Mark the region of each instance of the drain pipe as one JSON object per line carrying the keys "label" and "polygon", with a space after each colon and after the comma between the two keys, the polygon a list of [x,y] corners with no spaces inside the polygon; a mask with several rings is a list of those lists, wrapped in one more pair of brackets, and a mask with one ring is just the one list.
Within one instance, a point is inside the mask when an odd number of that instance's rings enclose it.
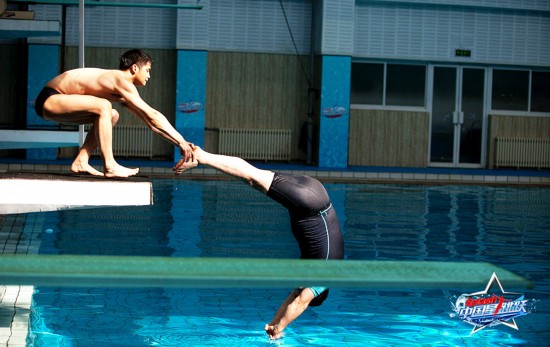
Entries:
{"label": "drain pipe", "polygon": [[308,87],[308,114],[306,126],[307,134],[307,154],[306,165],[313,165],[312,140],[313,142],[313,127],[314,105],[314,99],[317,95],[316,91],[314,87],[314,75],[315,71],[314,67],[315,57],[315,44],[316,22],[315,20],[316,14],[315,15],[316,5],[315,7],[316,0],[312,0],[312,7],[311,11],[312,13],[311,24],[310,47],[310,84]]}

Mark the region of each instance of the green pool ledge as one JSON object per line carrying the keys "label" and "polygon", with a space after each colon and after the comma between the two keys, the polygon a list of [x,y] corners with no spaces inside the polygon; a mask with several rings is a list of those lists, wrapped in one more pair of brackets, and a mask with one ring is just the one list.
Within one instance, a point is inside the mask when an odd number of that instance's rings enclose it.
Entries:
{"label": "green pool ledge", "polygon": [[309,260],[291,259],[225,258],[210,258],[135,256],[48,255],[0,255],[0,285],[24,285],[66,287],[131,287],[230,288],[244,287],[253,288],[267,287],[276,288],[317,285],[330,287],[376,289],[484,289],[494,272],[498,276],[500,283],[506,288],[534,288],[533,283],[527,279],[490,263],[482,262],[410,261]]}

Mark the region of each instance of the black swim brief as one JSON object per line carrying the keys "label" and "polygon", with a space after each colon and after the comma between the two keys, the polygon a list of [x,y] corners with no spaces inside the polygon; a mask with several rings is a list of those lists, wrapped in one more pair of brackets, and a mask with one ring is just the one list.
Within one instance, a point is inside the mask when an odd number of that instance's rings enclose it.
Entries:
{"label": "black swim brief", "polygon": [[60,94],[61,93],[52,88],[48,87],[44,87],[38,95],[35,101],[35,110],[38,116],[42,118],[44,118],[43,113],[43,109],[45,101],[51,96],[56,94]]}

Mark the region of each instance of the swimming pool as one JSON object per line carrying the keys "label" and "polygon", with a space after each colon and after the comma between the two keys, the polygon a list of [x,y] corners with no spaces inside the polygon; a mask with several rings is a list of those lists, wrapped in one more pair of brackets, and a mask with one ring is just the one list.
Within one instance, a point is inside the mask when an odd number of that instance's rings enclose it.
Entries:
{"label": "swimming pool", "polygon": [[[299,319],[287,328],[285,338],[270,342],[262,329],[289,291],[280,289],[72,288],[37,287],[33,298],[28,346],[265,346],[272,344],[283,346],[388,346],[421,345],[454,346],[504,346],[541,343],[550,340],[549,318],[550,270],[550,190],[539,188],[326,184],[344,231],[347,260],[416,260],[487,261],[530,278],[537,286],[524,291],[526,298],[539,300],[535,312],[517,319],[519,331],[503,326],[488,328],[470,335],[472,327],[453,316],[450,303],[453,296],[462,294],[460,290],[420,290],[413,288],[398,290],[332,289],[328,300],[321,307],[307,310]],[[238,257],[297,258],[300,253],[289,229],[286,210],[265,196],[235,181],[199,181],[163,179],[154,181],[155,204],[150,207],[115,208],[44,213],[39,254],[143,255],[175,257]]]}

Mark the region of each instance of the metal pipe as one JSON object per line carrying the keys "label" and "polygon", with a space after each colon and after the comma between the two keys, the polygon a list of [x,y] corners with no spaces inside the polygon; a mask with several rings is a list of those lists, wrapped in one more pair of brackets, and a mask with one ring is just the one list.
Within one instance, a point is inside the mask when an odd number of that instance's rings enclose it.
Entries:
{"label": "metal pipe", "polygon": [[310,49],[310,84],[308,90],[308,111],[306,127],[306,132],[307,136],[306,143],[306,165],[313,165],[313,128],[314,106],[314,98],[316,94],[315,89],[315,43],[316,39],[315,35],[316,31],[316,11],[315,0],[312,0],[312,5],[311,10],[312,14],[311,18]]}
{"label": "metal pipe", "polygon": [[[200,5],[187,5],[171,4],[149,3],[142,3],[114,2],[92,1],[87,0],[84,4],[86,6],[93,6],[116,7],[131,7],[154,8],[177,9],[181,9],[200,10],[204,7]],[[35,4],[58,5],[73,5],[78,6],[81,0],[7,0],[11,3],[21,3],[34,5]]]}
{"label": "metal pipe", "polygon": [[84,53],[84,36],[85,14],[85,1],[83,0],[79,0],[79,44],[78,57],[79,67],[82,68],[85,66]]}
{"label": "metal pipe", "polygon": [[[85,45],[84,40],[84,30],[85,8],[85,0],[79,0],[79,47],[78,51],[79,63],[79,67],[81,68],[85,67],[84,50]],[[79,147],[82,147],[85,140],[85,131],[84,126],[82,123],[79,127]]]}

